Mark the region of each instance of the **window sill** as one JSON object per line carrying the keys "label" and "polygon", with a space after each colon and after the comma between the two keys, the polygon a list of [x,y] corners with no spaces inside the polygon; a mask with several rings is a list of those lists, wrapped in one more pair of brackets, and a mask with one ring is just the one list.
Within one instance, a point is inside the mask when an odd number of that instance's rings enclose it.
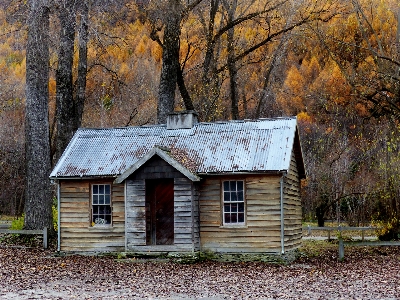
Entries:
{"label": "window sill", "polygon": [[245,224],[224,224],[226,225],[221,225],[219,228],[237,229],[241,229],[241,228],[245,229],[249,227]]}
{"label": "window sill", "polygon": [[111,224],[107,224],[103,225],[104,224],[97,224],[93,226],[89,226],[89,229],[94,230],[99,230],[97,229],[105,230],[109,230],[113,228]]}

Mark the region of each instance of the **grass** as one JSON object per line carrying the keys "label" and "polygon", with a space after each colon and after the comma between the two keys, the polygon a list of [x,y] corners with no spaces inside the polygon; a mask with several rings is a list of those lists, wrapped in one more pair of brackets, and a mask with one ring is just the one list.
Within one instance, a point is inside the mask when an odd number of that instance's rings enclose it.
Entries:
{"label": "grass", "polygon": [[[362,231],[360,230],[350,230],[352,231],[345,230],[347,231],[342,231],[342,238],[346,240],[353,240],[355,236],[356,237],[358,238],[362,236]],[[328,232],[325,230],[316,230],[312,229],[311,236],[317,236],[328,237]],[[343,227],[351,227],[346,223],[341,223],[333,222],[328,221],[330,222],[325,222],[325,227],[337,227],[340,225]],[[364,233],[364,237],[377,237],[377,234],[375,230],[365,230]],[[318,226],[316,222],[303,222],[302,226],[307,226],[309,225],[313,227],[317,227]],[[332,238],[338,237],[339,233],[338,229],[330,232],[331,239]],[[303,236],[308,236],[308,234],[307,230],[303,230]],[[362,227],[368,227],[366,226],[359,226]]]}
{"label": "grass", "polygon": [[327,252],[333,251],[337,251],[338,247],[337,242],[335,242],[324,240],[323,241],[319,240],[302,240],[302,245],[299,249],[301,256],[309,257],[318,257]]}
{"label": "grass", "polygon": [[12,221],[17,217],[5,215],[0,215],[0,221]]}

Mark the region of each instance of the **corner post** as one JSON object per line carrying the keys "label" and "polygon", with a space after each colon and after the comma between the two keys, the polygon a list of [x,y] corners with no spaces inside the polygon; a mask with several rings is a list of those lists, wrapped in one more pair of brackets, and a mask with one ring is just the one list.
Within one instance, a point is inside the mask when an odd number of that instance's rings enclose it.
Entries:
{"label": "corner post", "polygon": [[61,206],[61,190],[60,183],[61,182],[57,181],[57,219],[58,217],[57,224],[57,251],[60,252],[61,242],[61,227],[60,229],[61,221],[61,210],[60,212]]}
{"label": "corner post", "polygon": [[344,243],[342,238],[340,235],[339,240],[339,259],[341,262],[344,258]]}
{"label": "corner post", "polygon": [[43,248],[46,249],[48,248],[48,234],[47,227],[44,227],[43,232]]}
{"label": "corner post", "polygon": [[280,232],[281,238],[281,254],[284,254],[285,252],[284,237],[284,177],[286,173],[282,171],[282,175],[280,181],[280,206],[281,230],[281,234]]}

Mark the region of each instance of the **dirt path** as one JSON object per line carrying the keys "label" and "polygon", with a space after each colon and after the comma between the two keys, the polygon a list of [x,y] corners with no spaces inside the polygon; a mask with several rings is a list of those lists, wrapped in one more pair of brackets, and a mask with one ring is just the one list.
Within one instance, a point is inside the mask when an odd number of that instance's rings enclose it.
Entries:
{"label": "dirt path", "polygon": [[400,299],[400,247],[384,248],[367,248],[357,247],[346,249],[346,260],[338,263],[336,251],[326,251],[317,257],[303,257],[294,263],[286,266],[260,263],[222,263],[206,262],[189,265],[184,265],[171,262],[144,262],[137,260],[116,261],[110,258],[89,257],[83,256],[54,257],[50,251],[45,252],[40,249],[29,249],[0,246],[0,299]]}

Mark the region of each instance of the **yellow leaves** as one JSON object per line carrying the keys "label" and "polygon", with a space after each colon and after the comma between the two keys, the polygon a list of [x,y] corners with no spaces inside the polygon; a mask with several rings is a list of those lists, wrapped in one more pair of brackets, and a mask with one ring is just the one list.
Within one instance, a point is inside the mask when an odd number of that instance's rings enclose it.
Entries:
{"label": "yellow leaves", "polygon": [[146,46],[146,45],[144,41],[144,36],[137,45],[135,49],[135,53],[138,55],[143,55],[145,52],[147,47]]}
{"label": "yellow leaves", "polygon": [[355,106],[355,108],[359,116],[364,117],[366,117],[370,114],[369,113],[368,109],[365,107],[366,106],[360,103],[357,103]]}
{"label": "yellow leaves", "polygon": [[162,57],[162,50],[160,46],[154,43],[153,44],[151,48],[151,53],[153,58],[158,62],[160,62]]}
{"label": "yellow leaves", "polygon": [[326,90],[333,96],[333,100],[334,100],[336,104],[342,105],[347,104],[348,100],[347,96],[350,94],[351,88],[347,83],[339,67],[335,64],[329,78],[326,83]]}
{"label": "yellow leaves", "polygon": [[51,97],[56,95],[56,80],[54,78],[50,78],[49,81],[49,91],[50,99]]}
{"label": "yellow leaves", "polygon": [[304,60],[302,65],[301,68],[305,74],[306,77],[310,79],[308,80],[314,80],[318,76],[321,71],[321,68],[317,58],[314,55],[309,63],[307,60]]}
{"label": "yellow leaves", "polygon": [[289,87],[293,95],[294,94],[301,94],[303,89],[305,86],[305,82],[304,77],[299,71],[296,66],[293,65],[289,70],[285,81],[285,85]]}
{"label": "yellow leaves", "polygon": [[300,112],[297,116],[298,121],[304,123],[312,123],[313,121],[312,117],[306,112]]}
{"label": "yellow leaves", "polygon": [[26,68],[26,58],[24,57],[20,64],[14,66],[14,73],[16,77],[21,79],[24,80],[25,80]]}

